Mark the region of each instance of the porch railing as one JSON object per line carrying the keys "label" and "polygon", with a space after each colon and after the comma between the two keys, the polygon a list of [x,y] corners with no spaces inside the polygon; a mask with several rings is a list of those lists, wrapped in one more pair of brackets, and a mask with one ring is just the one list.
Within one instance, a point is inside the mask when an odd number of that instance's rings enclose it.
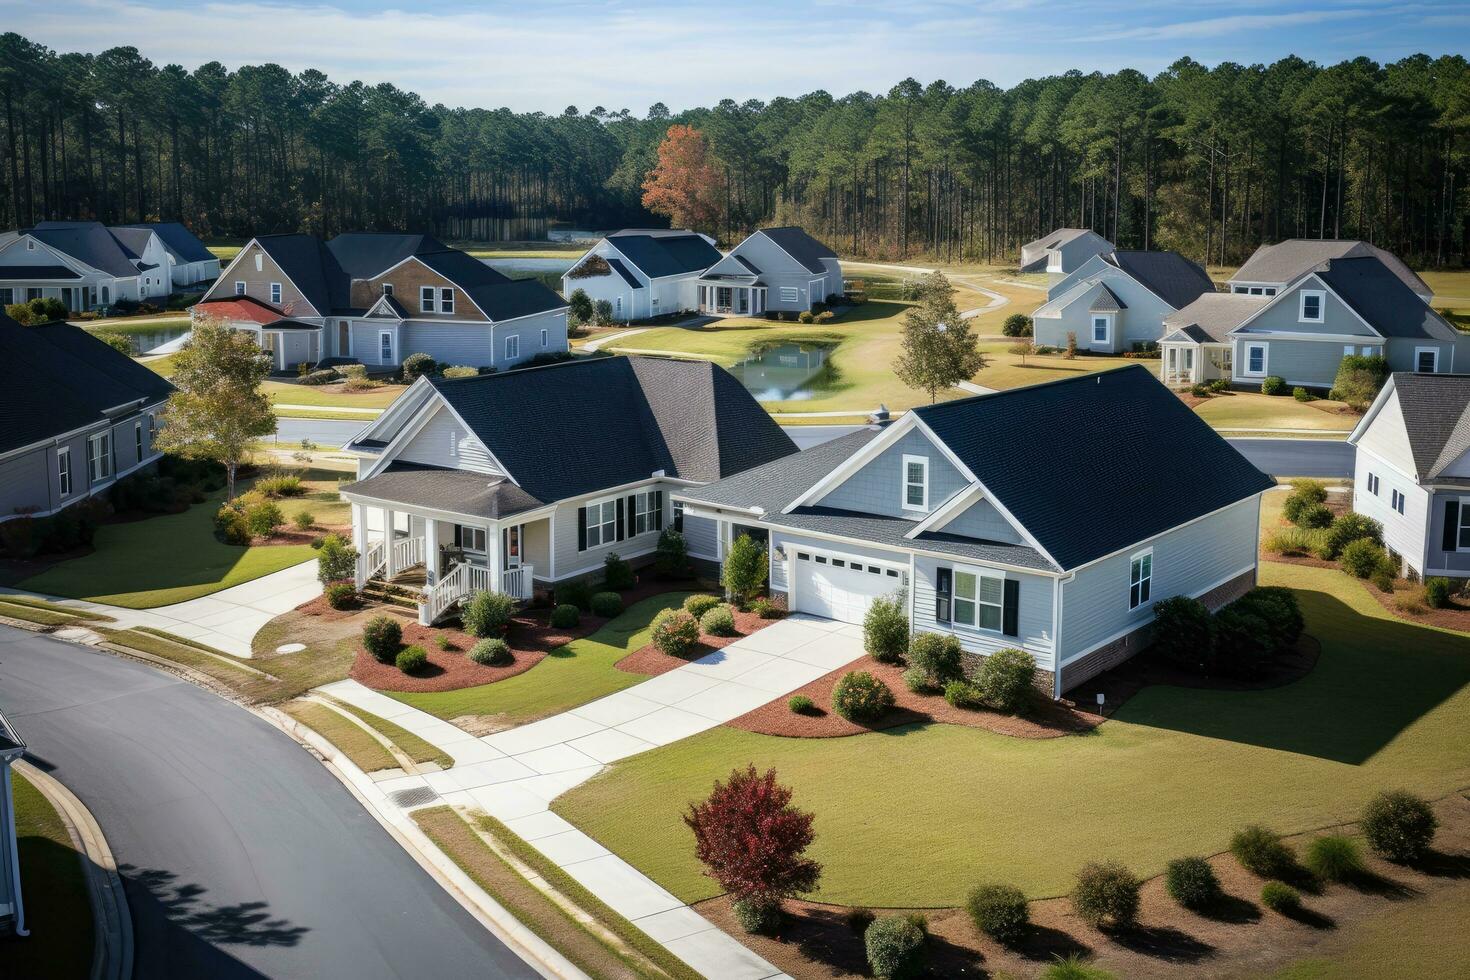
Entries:
{"label": "porch railing", "polygon": [[[431,625],[457,604],[475,592],[491,590],[490,569],[485,566],[467,563],[457,563],[433,585],[425,589],[423,600],[419,603],[419,620],[422,625]],[[519,600],[530,599],[533,576],[533,566],[526,565],[502,572],[501,591]]]}
{"label": "porch railing", "polygon": [[410,536],[395,541],[392,546],[393,563],[392,567],[395,572],[403,570],[425,562],[424,547],[424,538],[420,536]]}
{"label": "porch railing", "polygon": [[364,587],[366,583],[386,567],[386,550],[384,542],[380,541],[369,546],[367,550],[359,559],[358,581],[355,586],[359,589]]}
{"label": "porch railing", "polygon": [[533,568],[529,565],[523,565],[516,568],[508,569],[502,572],[501,581],[501,591],[517,599],[524,600],[530,599],[532,595]]}

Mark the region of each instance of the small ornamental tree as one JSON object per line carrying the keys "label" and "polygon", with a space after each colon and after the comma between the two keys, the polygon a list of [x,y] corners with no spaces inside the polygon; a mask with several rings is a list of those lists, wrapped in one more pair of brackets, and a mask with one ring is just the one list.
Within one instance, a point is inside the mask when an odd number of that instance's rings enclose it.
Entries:
{"label": "small ornamental tree", "polygon": [[613,308],[611,302],[605,299],[598,299],[594,305],[594,320],[597,326],[603,327],[608,326],[613,322]]}
{"label": "small ornamental tree", "polygon": [[583,288],[577,287],[568,298],[568,311],[572,325],[576,328],[581,328],[591,321],[594,315],[594,305],[592,300]]}
{"label": "small ornamental tree", "polygon": [[1004,320],[1002,327],[1002,334],[1007,337],[1031,337],[1033,333],[1033,324],[1031,318],[1023,313],[1013,313]]}
{"label": "small ornamental tree", "polygon": [[1027,357],[1036,354],[1036,349],[1034,344],[1030,340],[1015,344],[1008,348],[1009,353],[1020,358],[1023,367],[1025,366]]}
{"label": "small ornamental tree", "polygon": [[738,903],[775,913],[785,899],[814,890],[820,878],[821,865],[803,854],[814,840],[813,815],[791,805],[792,789],[778,784],[774,768],[760,776],[752,764],[732,772],[727,783],[716,782],[708,799],[691,805],[683,820],[695,836],[697,858],[706,866],[705,874],[719,883]]}
{"label": "small ornamental tree", "polygon": [[732,544],[726,557],[722,572],[722,583],[730,596],[742,605],[762,589],[766,584],[768,569],[766,550],[747,534],[741,534]]}
{"label": "small ornamental tree", "polygon": [[943,274],[936,271],[925,277],[917,288],[918,303],[907,311],[903,327],[901,351],[893,363],[896,376],[909,387],[929,393],[932,404],[937,398],[937,392],[951,388],[968,379],[987,366],[987,359],[970,330],[969,321],[961,318],[954,300],[954,289]]}

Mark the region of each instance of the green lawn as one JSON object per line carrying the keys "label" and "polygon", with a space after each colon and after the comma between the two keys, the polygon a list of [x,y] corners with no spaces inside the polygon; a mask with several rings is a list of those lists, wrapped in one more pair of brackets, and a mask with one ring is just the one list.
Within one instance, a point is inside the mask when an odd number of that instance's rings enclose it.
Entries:
{"label": "green lawn", "polygon": [[593,634],[556,649],[531,670],[492,684],[446,692],[416,693],[383,692],[396,699],[447,720],[468,715],[497,716],[508,725],[521,724],[584,704],[648,679],[644,676],[617,670],[614,663],[648,643],[652,618],[663,608],[680,605],[690,592],[671,592],[641,600]]}
{"label": "green lawn", "polygon": [[224,490],[181,513],[158,516],[134,522],[104,525],[96,533],[93,553],[61,562],[17,584],[23,589],[70,598],[85,599],[130,608],[150,608],[192,599],[252,580],[314,558],[316,553],[307,545],[261,546],[243,547],[221,543],[214,535],[213,516],[224,501]]}
{"label": "green lawn", "polygon": [[1361,416],[1336,411],[1345,407],[1340,403],[1324,399],[1303,403],[1290,396],[1269,396],[1258,393],[1229,393],[1211,397],[1196,407],[1195,411],[1215,428],[1310,429],[1328,432],[1350,432]]}
{"label": "green lawn", "polygon": [[[275,402],[286,404],[327,407],[385,408],[407,389],[404,385],[388,384],[362,392],[348,392],[331,389],[273,381],[267,381],[262,384],[262,390]],[[364,420],[371,417],[364,415]]]}
{"label": "green lawn", "polygon": [[1275,980],[1377,980],[1388,977],[1415,977],[1419,978],[1463,976],[1470,957],[1470,931],[1463,926],[1470,903],[1470,885],[1463,884],[1420,900],[1391,908],[1353,931],[1353,938],[1344,949],[1331,955],[1302,960],[1275,975]]}
{"label": "green lawn", "polygon": [[92,914],[80,858],[73,846],[65,824],[46,798],[24,778],[17,774],[12,777],[21,883],[29,937],[0,939],[0,961],[6,965],[5,975],[17,977],[84,978],[89,975],[93,948]]}
{"label": "green lawn", "polygon": [[1352,820],[1373,791],[1401,786],[1434,797],[1470,784],[1470,754],[1463,738],[1470,721],[1470,644],[1464,636],[1401,621],[1389,616],[1359,583],[1333,570],[1264,563],[1263,581],[1298,589],[1311,633],[1323,642],[1322,660],[1308,678],[1260,693],[1151,688],[1140,693],[1092,735],[1030,741],[944,724],[913,725],[844,739],[785,739],[720,728],[626,760],[556,801],[554,809],[687,902],[718,893],[693,857],[692,837],[679,819],[686,806],[738,766],[773,767],[795,791],[795,803],[816,813],[817,842],[811,854],[825,866],[819,901],[877,906],[955,906],[979,879],[1012,882],[1034,897],[1066,893],[1077,869],[1088,860],[1118,859],[1142,874],[1155,874],[1174,856],[1222,851],[1234,829],[1255,821],[1289,833]]}

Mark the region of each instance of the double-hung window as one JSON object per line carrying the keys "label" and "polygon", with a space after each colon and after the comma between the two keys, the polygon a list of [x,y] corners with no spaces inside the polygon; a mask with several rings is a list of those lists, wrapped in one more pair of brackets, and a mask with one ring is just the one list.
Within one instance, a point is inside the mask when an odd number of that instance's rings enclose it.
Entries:
{"label": "double-hung window", "polygon": [[464,550],[482,553],[486,553],[487,541],[487,533],[485,528],[459,525],[455,525],[455,544]]}
{"label": "double-hung window", "polygon": [[385,364],[390,364],[395,363],[393,338],[392,332],[387,331],[380,331],[380,363]]}
{"label": "double-hung window", "polygon": [[1456,551],[1470,550],[1470,498],[1460,498],[1458,502],[1455,541],[1457,545]]}
{"label": "double-hung window", "polygon": [[1148,604],[1151,594],[1151,581],[1153,552],[1149,550],[1135,555],[1130,559],[1130,576],[1129,609],[1135,609]]}
{"label": "double-hung window", "polygon": [[1092,341],[1095,343],[1105,344],[1109,343],[1110,325],[1110,317],[1101,315],[1092,317]]}
{"label": "double-hung window", "polygon": [[512,335],[505,338],[505,351],[504,358],[508,361],[513,361],[519,357],[519,335]]}
{"label": "double-hung window", "polygon": [[1004,581],[1003,577],[983,575],[968,571],[955,569],[954,577],[953,622],[986,630],[999,631],[1002,626],[1004,595]]}
{"label": "double-hung window", "polygon": [[1401,515],[1405,513],[1405,494],[1394,488],[1391,492],[1391,508]]}
{"label": "double-hung window", "polygon": [[1380,478],[1375,474],[1370,472],[1367,476],[1366,485],[1369,492],[1375,496],[1379,495],[1380,489]]}
{"label": "double-hung window", "polygon": [[1437,373],[1437,368],[1439,352],[1438,348],[1415,348],[1415,372],[1420,373]]}
{"label": "double-hung window", "polygon": [[88,474],[90,483],[97,483],[112,476],[111,433],[101,433],[90,438],[88,442]]}
{"label": "double-hung window", "polygon": [[1245,375],[1259,377],[1265,376],[1268,362],[1267,353],[1268,349],[1266,344],[1260,343],[1251,343],[1246,345],[1246,356]]}
{"label": "double-hung window", "polygon": [[616,540],[617,516],[617,508],[615,498],[586,505],[586,547],[589,549],[612,543]]}
{"label": "double-hung window", "polygon": [[902,460],[903,466],[903,489],[902,508],[906,510],[926,511],[928,507],[928,458],[922,456],[904,455]]}
{"label": "double-hung window", "polygon": [[236,296],[242,296],[246,295],[247,289],[247,283],[244,281],[234,281],[234,291]]}
{"label": "double-hung window", "polygon": [[140,419],[135,424],[135,439],[136,461],[141,463],[145,457],[144,448],[143,425]]}
{"label": "double-hung window", "polygon": [[282,284],[274,282],[270,284],[270,302],[274,305],[279,305],[282,301]]}
{"label": "double-hung window", "polygon": [[455,296],[453,288],[442,288],[439,293],[440,297],[440,312],[446,314],[453,314],[455,311]]}
{"label": "double-hung window", "polygon": [[1303,290],[1299,295],[1299,322],[1320,323],[1324,320],[1324,311],[1325,293],[1320,291]]}
{"label": "double-hung window", "polygon": [[656,511],[658,506],[657,491],[647,491],[634,494],[634,508],[632,532],[636,535],[643,534],[657,529]]}
{"label": "double-hung window", "polygon": [[60,498],[68,496],[72,493],[72,476],[69,447],[61,447],[58,451],[57,461],[58,467],[58,490]]}
{"label": "double-hung window", "polygon": [[434,287],[430,286],[421,286],[420,303],[421,312],[430,313],[436,312],[436,292]]}

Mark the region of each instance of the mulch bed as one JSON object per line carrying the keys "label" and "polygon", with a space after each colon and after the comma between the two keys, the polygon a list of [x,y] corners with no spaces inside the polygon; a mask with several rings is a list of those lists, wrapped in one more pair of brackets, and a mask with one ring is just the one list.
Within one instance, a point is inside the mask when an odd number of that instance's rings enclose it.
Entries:
{"label": "mulch bed", "polygon": [[1470,633],[1470,601],[1459,597],[1451,597],[1450,606],[1440,609],[1426,607],[1423,613],[1413,613],[1397,608],[1396,599],[1403,597],[1416,597],[1422,600],[1423,590],[1422,583],[1396,582],[1396,591],[1392,594],[1384,593],[1370,583],[1364,583],[1368,591],[1393,617],[1414,623],[1461,632]]}
{"label": "mulch bed", "polygon": [[[1100,930],[1079,921],[1065,897],[1030,902],[1030,934],[1014,947],[1002,946],[979,933],[961,908],[926,909],[928,976],[1035,976],[1059,957],[1071,954],[1095,958],[1097,966],[1127,978],[1204,977],[1268,976],[1298,958],[1327,955],[1355,941],[1354,926],[1368,924],[1397,905],[1430,894],[1465,889],[1470,870],[1470,801],[1458,793],[1434,805],[1440,824],[1435,854],[1419,868],[1394,865],[1364,852],[1370,875],[1358,883],[1326,885],[1316,892],[1303,888],[1304,912],[1292,918],[1267,910],[1257,904],[1263,880],[1243,870],[1227,853],[1209,858],[1227,896],[1217,907],[1200,914],[1184,910],[1166,895],[1160,875],[1142,886],[1139,925],[1127,930]],[[777,937],[746,935],[734,917],[728,895],[696,903],[695,910],[797,980],[867,976],[863,938],[846,925],[847,907],[793,901],[786,903],[788,917]],[[1318,831],[1287,839],[1299,854]]]}
{"label": "mulch bed", "polygon": [[764,619],[753,613],[736,610],[734,616],[736,635],[728,637],[717,637],[702,633],[699,643],[688,658],[673,657],[663,653],[650,643],[615,663],[617,669],[630,673],[654,676],[676,669],[702,657],[715,650],[721,649],[774,623],[775,619]]}
{"label": "mulch bed", "polygon": [[[1024,717],[1006,715],[991,711],[959,709],[948,704],[940,694],[914,694],[902,681],[903,666],[883,664],[867,656],[823,676],[792,693],[809,697],[821,713],[808,715],[793,713],[787,706],[787,697],[780,698],[726,723],[731,727],[766,735],[803,738],[843,737],[920,722],[938,722],[982,729],[1013,737],[1039,739],[1059,737],[1088,730],[1100,723],[1102,718],[1073,709],[1065,704],[1039,699],[1030,715]],[[833,689],[842,675],[854,670],[866,670],[888,685],[895,695],[896,708],[876,722],[866,725],[845,720],[831,709]]]}

